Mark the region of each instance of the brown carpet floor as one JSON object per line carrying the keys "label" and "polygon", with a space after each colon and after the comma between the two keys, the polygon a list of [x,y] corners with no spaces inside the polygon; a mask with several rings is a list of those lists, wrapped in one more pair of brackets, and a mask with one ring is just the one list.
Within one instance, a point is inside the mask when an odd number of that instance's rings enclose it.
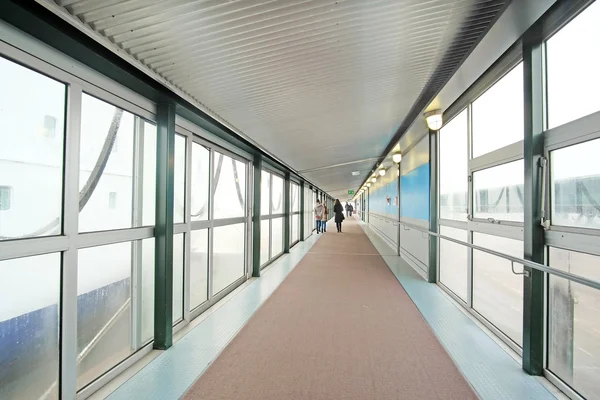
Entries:
{"label": "brown carpet floor", "polygon": [[321,238],[288,277],[214,362],[186,393],[185,399],[233,399],[237,400],[264,399],[282,400],[287,399],[325,400],[344,399],[476,399],[476,396],[403,289],[367,237],[355,221],[351,219],[344,222],[344,233],[338,234],[334,227]]}

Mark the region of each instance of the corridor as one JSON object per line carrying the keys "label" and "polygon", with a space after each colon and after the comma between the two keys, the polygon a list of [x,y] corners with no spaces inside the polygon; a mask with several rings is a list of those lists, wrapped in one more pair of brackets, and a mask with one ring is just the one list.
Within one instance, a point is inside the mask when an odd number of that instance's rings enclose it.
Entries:
{"label": "corridor", "polygon": [[321,237],[287,278],[186,394],[185,399],[442,399],[470,399],[476,397],[415,306],[357,222],[349,218],[344,224],[344,234],[330,230]]}

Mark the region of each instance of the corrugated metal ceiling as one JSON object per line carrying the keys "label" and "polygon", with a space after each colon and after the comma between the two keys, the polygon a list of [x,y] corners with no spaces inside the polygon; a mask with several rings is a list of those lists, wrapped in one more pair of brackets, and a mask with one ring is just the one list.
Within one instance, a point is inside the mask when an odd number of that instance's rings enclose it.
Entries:
{"label": "corrugated metal ceiling", "polygon": [[[205,105],[262,146],[300,171],[380,156],[417,101],[426,102],[440,89],[505,5],[506,0],[302,0],[296,1],[266,0],[55,0],[59,6],[192,97]],[[364,162],[310,173],[310,179],[333,194],[358,187],[364,175],[354,177],[349,173],[359,166],[364,174],[369,172]]]}

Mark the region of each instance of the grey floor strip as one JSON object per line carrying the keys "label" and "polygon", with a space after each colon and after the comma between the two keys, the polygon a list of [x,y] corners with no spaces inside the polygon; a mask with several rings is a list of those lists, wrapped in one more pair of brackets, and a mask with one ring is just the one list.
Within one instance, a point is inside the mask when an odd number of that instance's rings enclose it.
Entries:
{"label": "grey floor strip", "polygon": [[296,266],[319,237],[314,235],[304,242],[298,243],[287,256],[284,256],[263,272],[261,278],[255,280],[229,300],[171,347],[152,361],[110,395],[108,399],[115,400],[146,399],[167,400],[178,399],[207,368],[260,307],[271,295]]}
{"label": "grey floor strip", "polygon": [[555,399],[554,395],[549,391],[535,378],[526,374],[517,361],[508,354],[473,321],[466,315],[436,286],[427,282],[405,261],[397,255],[390,255],[390,248],[378,235],[363,223],[361,226],[417,307],[439,340],[481,399]]}

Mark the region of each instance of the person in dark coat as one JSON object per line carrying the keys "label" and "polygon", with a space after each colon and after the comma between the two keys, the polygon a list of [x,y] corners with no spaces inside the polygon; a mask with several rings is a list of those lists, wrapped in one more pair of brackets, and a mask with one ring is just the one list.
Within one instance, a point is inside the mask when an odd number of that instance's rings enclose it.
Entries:
{"label": "person in dark coat", "polygon": [[336,199],[333,211],[334,211],[335,215],[335,221],[338,232],[339,233],[343,232],[342,231],[342,222],[344,219],[344,209],[339,200],[340,199]]}

